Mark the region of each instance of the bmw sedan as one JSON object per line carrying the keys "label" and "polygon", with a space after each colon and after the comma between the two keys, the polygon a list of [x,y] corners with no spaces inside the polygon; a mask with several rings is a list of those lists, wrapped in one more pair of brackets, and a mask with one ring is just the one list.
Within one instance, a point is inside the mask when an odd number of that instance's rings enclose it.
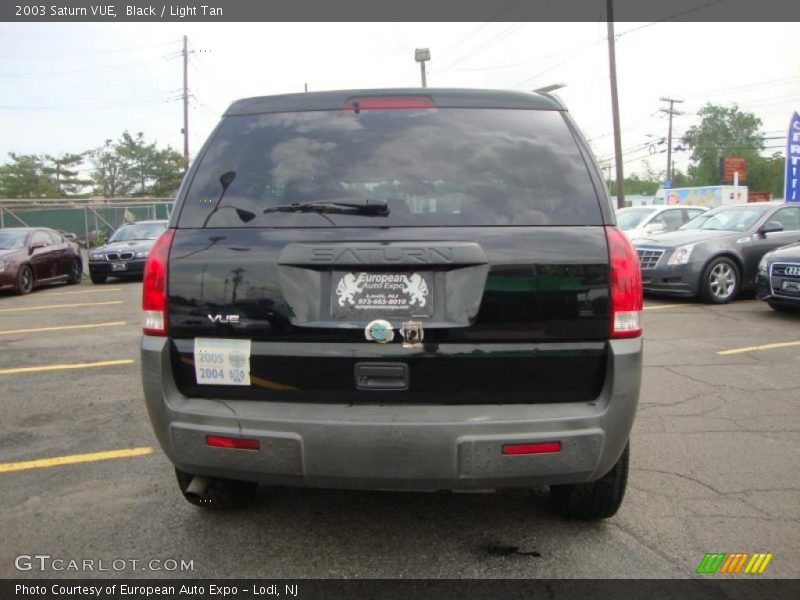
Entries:
{"label": "bmw sedan", "polygon": [[699,216],[675,231],[650,236],[634,241],[639,257],[645,292],[687,296],[700,296],[705,302],[722,304],[732,301],[741,290],[752,289],[758,265],[764,254],[781,246],[800,241],[800,204],[779,202],[741,204],[718,207]]}
{"label": "bmw sedan", "polygon": [[758,271],[756,279],[756,296],[761,300],[765,300],[774,310],[781,310],[793,308],[800,309],[800,243],[786,246],[770,252],[763,256],[758,266]]}
{"label": "bmw sedan", "polygon": [[146,260],[150,249],[160,234],[166,229],[167,221],[145,221],[120,227],[111,237],[105,245],[91,250],[89,258],[89,268],[91,281],[97,284],[105,282],[109,276],[121,278],[138,278],[142,277]]}

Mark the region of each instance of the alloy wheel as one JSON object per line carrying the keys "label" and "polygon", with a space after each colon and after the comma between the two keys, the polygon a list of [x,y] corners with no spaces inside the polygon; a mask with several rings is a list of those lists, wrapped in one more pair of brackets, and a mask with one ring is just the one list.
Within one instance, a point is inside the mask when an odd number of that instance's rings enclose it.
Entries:
{"label": "alloy wheel", "polygon": [[731,296],[736,286],[736,275],[731,266],[725,263],[719,263],[709,272],[709,287],[713,295],[720,299],[725,299]]}

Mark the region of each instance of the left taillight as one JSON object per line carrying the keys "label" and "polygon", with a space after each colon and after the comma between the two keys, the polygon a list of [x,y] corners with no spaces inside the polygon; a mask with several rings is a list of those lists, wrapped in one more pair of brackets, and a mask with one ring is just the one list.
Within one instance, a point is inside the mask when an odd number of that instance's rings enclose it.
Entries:
{"label": "left taillight", "polygon": [[175,232],[175,229],[167,229],[156,241],[150,251],[145,266],[143,282],[143,334],[162,336],[167,334],[168,327],[167,318],[167,283],[168,263],[170,251]]}
{"label": "left taillight", "polygon": [[643,305],[643,293],[640,266],[636,249],[623,231],[615,227],[607,226],[606,231],[609,249],[610,271],[610,303],[611,307],[610,322],[610,338],[630,338],[642,335],[641,318],[641,313]]}

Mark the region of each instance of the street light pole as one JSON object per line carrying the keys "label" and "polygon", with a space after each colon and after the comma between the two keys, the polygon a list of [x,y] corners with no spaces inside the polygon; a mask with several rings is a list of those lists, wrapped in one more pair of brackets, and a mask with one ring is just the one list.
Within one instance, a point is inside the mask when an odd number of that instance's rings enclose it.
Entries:
{"label": "street light pole", "polygon": [[617,187],[617,208],[624,208],[624,177],[622,159],[622,150],[619,115],[619,108],[617,88],[615,48],[614,26],[613,15],[613,0],[607,0],[607,21],[610,77],[612,108],[612,114],[614,134]]}
{"label": "street light pole", "polygon": [[415,49],[415,61],[420,62],[421,81],[421,85],[423,88],[427,88],[426,71],[426,67],[425,65],[426,61],[430,60],[430,50],[427,48],[422,48],[420,49]]}

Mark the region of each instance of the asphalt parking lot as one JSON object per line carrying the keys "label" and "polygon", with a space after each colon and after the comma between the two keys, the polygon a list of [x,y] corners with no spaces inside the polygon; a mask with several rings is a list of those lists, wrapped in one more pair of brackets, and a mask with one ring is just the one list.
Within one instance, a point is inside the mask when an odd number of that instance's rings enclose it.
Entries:
{"label": "asphalt parking lot", "polygon": [[[645,304],[645,366],[640,408],[632,438],[631,471],[627,497],[617,517],[599,524],[567,522],[554,515],[542,493],[434,494],[262,489],[256,505],[235,513],[213,513],[193,508],[180,497],[171,467],[153,437],[141,395],[138,358],[141,283],[113,282],[98,287],[89,284],[41,289],[26,297],[0,295],[0,524],[0,577],[168,576],[207,577],[691,577],[706,552],[767,552],[775,554],[763,577],[799,577],[800,569],[800,314],[778,314],[753,298],[724,306],[708,306],[691,301],[648,298]],[[15,556],[43,554],[62,559],[192,561],[193,570],[164,572],[129,566],[109,572],[17,571]]]}

